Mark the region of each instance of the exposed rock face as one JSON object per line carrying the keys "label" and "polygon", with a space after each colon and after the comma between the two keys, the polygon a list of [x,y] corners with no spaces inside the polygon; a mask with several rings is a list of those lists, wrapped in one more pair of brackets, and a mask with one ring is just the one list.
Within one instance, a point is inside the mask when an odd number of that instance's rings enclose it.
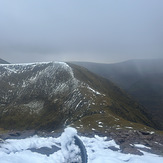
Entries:
{"label": "exposed rock face", "polygon": [[[0,65],[0,127],[12,129],[14,128],[25,129],[55,129],[68,124],[72,124],[73,122],[80,121],[81,125],[90,126],[100,118],[104,120],[103,125],[98,125],[107,128],[109,127],[108,121],[115,120],[119,116],[127,120],[144,124],[155,127],[155,125],[144,111],[142,107],[128,97],[123,91],[107,80],[97,76],[78,66],[61,62],[49,62],[47,63],[15,64]],[[86,120],[82,119],[86,117]]]}
{"label": "exposed rock face", "polygon": [[[144,154],[139,150],[155,153],[161,155],[163,155],[163,135],[158,134],[151,132],[147,132],[135,130],[118,130],[114,133],[112,132],[108,134],[115,140],[117,144],[119,144],[121,149],[123,153],[128,153],[142,155]],[[141,144],[145,146],[137,146],[137,144]]]}

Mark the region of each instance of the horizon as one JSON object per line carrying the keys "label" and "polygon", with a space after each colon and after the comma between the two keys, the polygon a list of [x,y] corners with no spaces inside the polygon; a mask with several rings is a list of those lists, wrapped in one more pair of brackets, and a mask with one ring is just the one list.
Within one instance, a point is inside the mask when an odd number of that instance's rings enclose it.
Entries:
{"label": "horizon", "polygon": [[56,60],[42,61],[25,62],[8,62],[10,61],[3,59],[5,58],[0,58],[0,59],[9,63],[10,64],[26,64],[41,63],[55,62],[59,62],[72,63],[88,63],[103,64],[112,64],[121,63],[133,61],[150,61],[159,60],[163,60],[163,58],[149,58],[135,59],[130,59],[117,62],[112,62],[108,63],[102,62],[85,61],[60,61]]}

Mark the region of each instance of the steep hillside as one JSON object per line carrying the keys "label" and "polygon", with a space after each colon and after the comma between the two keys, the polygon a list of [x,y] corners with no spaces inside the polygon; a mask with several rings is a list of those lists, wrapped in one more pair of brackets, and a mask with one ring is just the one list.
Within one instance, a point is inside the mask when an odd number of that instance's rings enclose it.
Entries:
{"label": "steep hillside", "polygon": [[157,59],[153,60],[133,60],[120,63],[112,64],[107,64],[89,63],[85,63],[79,62],[75,64],[81,65],[87,68],[91,71],[104,77],[112,81],[117,84],[117,85],[123,89],[140,103],[145,106],[148,111],[159,124],[160,122],[163,130],[163,118],[162,120],[163,112],[163,80],[163,59]]}
{"label": "steep hillside", "polygon": [[0,58],[0,64],[10,64],[8,62]]}
{"label": "steep hillside", "polygon": [[134,101],[129,98],[124,92],[109,81],[90,72],[86,69],[75,65],[61,62],[51,62],[47,63],[16,64],[0,65],[0,127],[8,129],[44,129],[49,130],[56,129],[69,124],[76,127],[85,128],[89,130],[102,127],[104,130],[110,128],[119,126],[120,127],[131,126],[133,127],[142,125],[146,125],[157,128],[155,124],[149,116],[145,113],[144,108]]}
{"label": "steep hillside", "polygon": [[148,108],[149,114],[150,112],[153,116],[153,120],[154,119],[157,121],[162,123],[162,127],[163,125],[163,118],[162,120],[163,114],[163,77],[163,73],[161,74],[153,74],[147,75],[133,84],[128,90],[129,95],[130,94],[142,104]]}

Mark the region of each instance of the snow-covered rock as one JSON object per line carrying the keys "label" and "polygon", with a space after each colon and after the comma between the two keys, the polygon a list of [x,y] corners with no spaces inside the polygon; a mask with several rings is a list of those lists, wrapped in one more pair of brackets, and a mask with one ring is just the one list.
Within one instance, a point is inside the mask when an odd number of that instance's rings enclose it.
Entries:
{"label": "snow-covered rock", "polygon": [[[67,128],[63,134],[59,137],[55,138],[56,137],[40,137],[36,135],[34,136],[23,139],[8,139],[4,142],[0,143],[0,162],[3,163],[29,163],[33,162],[40,163],[63,163],[67,162],[67,157],[69,157],[73,153],[69,153],[65,147],[65,145],[73,136],[77,134],[76,130],[72,128]],[[155,163],[153,162],[162,163],[163,161],[163,157],[153,154],[145,152],[142,153],[145,155],[141,156],[130,154],[123,154],[120,150],[116,151],[114,151],[108,148],[113,146],[115,146],[113,147],[120,148],[119,147],[115,142],[114,140],[109,140],[105,137],[100,137],[96,135],[93,138],[81,136],[80,138],[83,142],[86,148],[88,156],[88,163],[126,163],[124,162],[133,163]],[[56,145],[61,144],[59,143],[63,144],[59,147],[62,147],[58,151],[53,153],[48,156],[44,153],[34,152],[30,149],[36,148],[34,149],[38,149],[44,147],[51,148]],[[139,147],[146,147],[144,146],[139,144]],[[77,147],[73,146],[73,150]]]}

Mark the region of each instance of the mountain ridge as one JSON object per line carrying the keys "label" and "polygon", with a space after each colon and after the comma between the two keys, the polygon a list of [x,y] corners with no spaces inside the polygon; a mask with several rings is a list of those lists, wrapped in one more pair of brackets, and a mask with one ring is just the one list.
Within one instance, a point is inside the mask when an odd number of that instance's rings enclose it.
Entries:
{"label": "mountain ridge", "polygon": [[120,88],[116,87],[113,83],[90,72],[84,68],[70,63],[56,62],[49,62],[45,63],[17,64],[4,65],[0,65],[0,94],[1,98],[0,103],[0,127],[12,129],[15,128],[29,129],[33,128],[38,129],[56,129],[68,125],[80,125],[83,129],[88,127],[90,131],[93,128],[101,129],[98,124],[100,119],[103,127],[105,131],[110,127],[112,127],[116,124],[115,120],[118,119],[118,124],[127,123],[132,125],[134,123],[142,124],[157,128],[157,126],[144,111],[142,107],[125,94]]}

